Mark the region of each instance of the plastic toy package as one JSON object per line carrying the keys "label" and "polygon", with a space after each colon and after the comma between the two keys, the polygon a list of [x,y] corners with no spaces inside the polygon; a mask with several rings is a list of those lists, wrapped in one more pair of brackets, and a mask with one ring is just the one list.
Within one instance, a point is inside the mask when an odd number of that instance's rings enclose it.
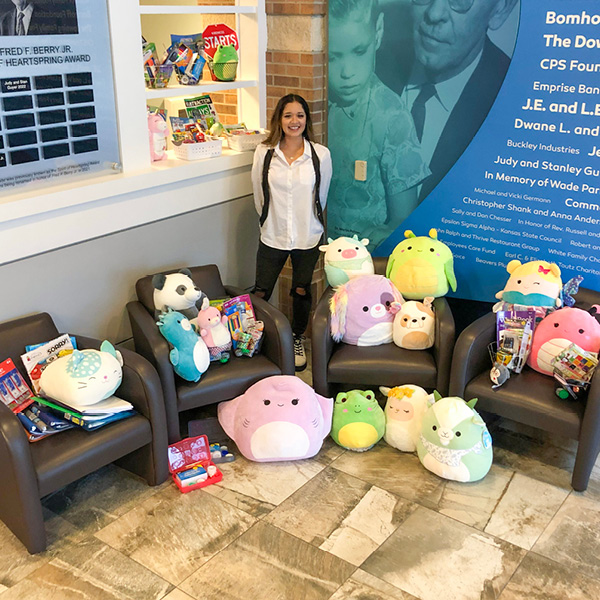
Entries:
{"label": "plastic toy package", "polygon": [[510,376],[511,372],[520,373],[524,366],[531,350],[532,341],[536,320],[536,310],[532,308],[514,309],[496,311],[497,336],[495,344],[490,345],[490,355],[493,365],[489,375],[494,388],[500,387]]}
{"label": "plastic toy package", "polygon": [[202,71],[206,62],[206,56],[204,52],[204,42],[202,34],[184,35],[179,35],[171,34],[171,45],[167,50],[162,62],[162,64],[173,64],[179,83],[185,85],[195,85],[199,83],[202,78]]}
{"label": "plastic toy package", "polygon": [[249,294],[244,294],[223,302],[223,314],[228,317],[228,322],[233,344],[234,352],[238,357],[243,356],[251,357],[260,350],[264,328],[264,322],[256,320],[254,311]]}
{"label": "plastic toy package", "polygon": [[574,399],[580,398],[589,385],[598,363],[598,357],[596,353],[585,351],[575,344],[570,344],[560,353],[553,359],[552,364],[554,372],[554,378],[559,382],[556,391],[556,395],[564,400],[570,397]]}
{"label": "plastic toy package", "polygon": [[221,472],[213,463],[211,449],[206,434],[192,438],[186,438],[168,447],[169,470],[175,483],[181,492],[185,493],[221,481],[223,476]]}

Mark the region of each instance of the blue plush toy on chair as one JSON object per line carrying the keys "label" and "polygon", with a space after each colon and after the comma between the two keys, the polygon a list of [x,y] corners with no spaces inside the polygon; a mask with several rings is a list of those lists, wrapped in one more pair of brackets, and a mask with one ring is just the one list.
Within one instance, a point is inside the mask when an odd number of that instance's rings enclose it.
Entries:
{"label": "blue plush toy on chair", "polygon": [[197,334],[189,320],[182,314],[176,311],[169,310],[159,316],[157,324],[161,333],[172,346],[169,358],[176,374],[187,381],[197,382],[208,368],[210,361],[209,351],[203,339]]}

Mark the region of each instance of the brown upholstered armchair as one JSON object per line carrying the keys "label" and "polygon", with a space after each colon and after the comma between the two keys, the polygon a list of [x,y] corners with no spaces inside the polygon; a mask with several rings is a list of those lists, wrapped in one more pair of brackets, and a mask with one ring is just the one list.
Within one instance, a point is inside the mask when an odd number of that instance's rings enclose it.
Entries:
{"label": "brown upholstered armchair", "polygon": [[[146,479],[151,486],[161,483],[168,477],[166,423],[160,383],[155,370],[144,358],[130,351],[121,350],[124,362],[122,383],[116,394],[133,404],[139,415],[110,424],[92,432],[77,428],[58,433],[34,443],[30,443],[20,422],[7,406],[0,402],[0,479],[2,486],[0,497],[0,518],[27,548],[30,553],[42,552],[46,547],[46,537],[40,499],[74,481],[110,463],[114,462]],[[0,324],[0,357],[11,358],[26,380],[20,357],[26,345],[45,342],[57,337],[59,333],[50,315],[42,313]],[[99,349],[101,341],[76,336],[78,347]]]}
{"label": "brown upholstered armchair", "polygon": [[[336,391],[358,386],[393,386],[408,383],[415,384],[430,390],[436,389],[444,396],[447,392],[455,330],[453,317],[448,304],[445,298],[437,298],[433,303],[436,313],[435,338],[434,348],[426,350],[408,350],[399,348],[393,343],[370,347],[360,347],[334,342],[330,334],[330,321],[329,300],[333,293],[332,288],[327,288],[316,307],[312,324],[312,338],[311,342],[313,385],[317,393],[330,398]],[[384,275],[387,262],[386,257],[376,257],[374,261],[376,273]]]}
{"label": "brown upholstered armchair", "polygon": [[[245,392],[248,387],[261,379],[274,375],[294,375],[293,339],[290,325],[286,317],[274,307],[255,295],[251,295],[252,303],[258,320],[264,321],[264,337],[260,353],[250,358],[233,356],[225,365],[214,361],[197,383],[184,381],[175,374],[169,359],[170,346],[158,330],[154,313],[152,274],[137,281],[136,288],[138,300],[128,303],[127,307],[131,323],[136,351],[149,360],[158,371],[162,386],[166,410],[169,444],[181,439],[179,413],[191,409],[232,399]],[[191,267],[192,278],[197,287],[211,299],[244,294],[244,290],[231,286],[224,286],[217,265]]]}
{"label": "brown upholstered armchair", "polygon": [[[492,312],[478,319],[462,332],[456,343],[452,364],[450,384],[450,394],[467,399],[478,397],[477,409],[579,441],[572,477],[572,487],[578,491],[584,491],[587,487],[591,471],[600,450],[600,377],[596,372],[586,398],[579,400],[562,400],[555,395],[555,380],[526,366],[520,374],[513,375],[499,388],[493,390],[489,375],[492,366],[487,346],[496,339],[496,319]],[[588,310],[595,304],[600,304],[600,293],[581,287],[575,298],[577,307]]]}

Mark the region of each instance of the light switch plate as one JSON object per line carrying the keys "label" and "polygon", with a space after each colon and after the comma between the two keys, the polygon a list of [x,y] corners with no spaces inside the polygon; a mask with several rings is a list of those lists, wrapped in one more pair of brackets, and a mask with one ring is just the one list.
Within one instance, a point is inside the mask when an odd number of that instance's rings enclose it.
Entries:
{"label": "light switch plate", "polygon": [[362,181],[367,181],[367,161],[357,160],[355,162],[355,180]]}

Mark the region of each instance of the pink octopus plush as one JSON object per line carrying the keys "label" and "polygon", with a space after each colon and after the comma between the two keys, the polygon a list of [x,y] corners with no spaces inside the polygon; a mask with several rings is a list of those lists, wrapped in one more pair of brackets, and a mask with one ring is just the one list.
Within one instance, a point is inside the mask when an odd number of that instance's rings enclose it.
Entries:
{"label": "pink octopus plush", "polygon": [[579,308],[563,308],[555,311],[546,316],[535,328],[534,333],[531,352],[528,362],[529,366],[541,373],[553,376],[553,368],[551,361],[568,346],[573,343],[586,351],[598,353],[600,349],[600,306],[596,305],[588,312]]}
{"label": "pink octopus plush", "polygon": [[392,342],[393,328],[394,315],[391,310],[392,304],[396,302],[404,302],[403,297],[391,281],[382,275],[362,275],[351,279],[348,283],[338,286],[335,293],[330,300],[331,320],[331,333],[334,340],[357,346],[373,346]]}
{"label": "pink octopus plush", "polygon": [[266,378],[254,384],[242,395],[230,401],[220,403],[218,407],[218,419],[226,434],[234,440],[240,451],[247,459],[260,462],[292,460],[309,458],[317,454],[321,448],[323,441],[329,434],[332,425],[333,399],[323,397],[315,393],[313,389],[295,376],[280,375]]}

